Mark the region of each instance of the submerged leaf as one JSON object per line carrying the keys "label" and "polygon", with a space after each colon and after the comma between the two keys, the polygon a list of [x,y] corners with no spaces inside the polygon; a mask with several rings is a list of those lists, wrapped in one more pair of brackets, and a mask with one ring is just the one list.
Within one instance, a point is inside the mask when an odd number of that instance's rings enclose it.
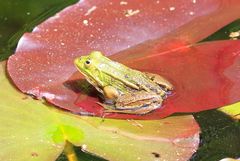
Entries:
{"label": "submerged leaf", "polygon": [[231,105],[222,107],[218,109],[218,110],[223,112],[231,116],[232,118],[240,120],[240,103],[238,103]]}
{"label": "submerged leaf", "polygon": [[89,117],[82,117],[58,110],[41,102],[26,96],[15,89],[10,83],[5,74],[5,63],[0,63],[0,89],[1,87],[0,96],[1,100],[0,105],[0,158],[6,161],[14,160],[15,161],[30,160],[39,161],[54,161],[62,151],[66,140],[78,146],[85,146],[84,150],[98,155],[109,160],[115,161],[122,160],[123,156],[125,161],[140,160],[152,160],[156,159],[169,160],[188,160],[198,147],[199,139],[199,127],[191,115],[169,117],[165,119],[159,120],[138,121],[132,120],[118,120]]}

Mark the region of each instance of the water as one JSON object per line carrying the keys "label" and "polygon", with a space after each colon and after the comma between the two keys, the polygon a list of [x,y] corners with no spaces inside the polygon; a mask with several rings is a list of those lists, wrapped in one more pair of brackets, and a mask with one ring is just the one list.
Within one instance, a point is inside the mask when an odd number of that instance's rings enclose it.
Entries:
{"label": "water", "polygon": [[23,0],[19,1],[13,0],[3,1],[5,0],[0,0],[0,60],[4,60],[12,54],[13,54],[17,43],[20,38],[24,32],[27,32],[32,30],[34,26],[35,26],[56,13],[67,6],[68,6],[77,2],[77,0],[43,0],[39,1],[33,0]]}

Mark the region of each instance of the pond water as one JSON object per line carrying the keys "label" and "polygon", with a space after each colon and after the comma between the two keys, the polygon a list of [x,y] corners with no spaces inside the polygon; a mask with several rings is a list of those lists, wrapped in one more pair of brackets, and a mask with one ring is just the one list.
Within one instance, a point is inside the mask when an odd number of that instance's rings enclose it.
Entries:
{"label": "pond water", "polygon": [[45,20],[67,6],[68,6],[77,2],[77,0],[43,0],[39,1],[31,0],[24,0],[20,1],[12,0],[6,1],[0,1],[0,60],[3,60],[13,53],[17,43],[20,38],[24,32],[31,31],[33,27]]}
{"label": "pond water", "polygon": [[[12,0],[6,1],[0,1],[0,60],[4,60],[8,58],[14,51],[18,41],[24,32],[31,31],[33,27],[40,23],[65,7],[78,1],[76,0],[43,0],[39,1],[33,0],[24,0],[20,1]],[[216,110],[212,110],[210,111],[206,111],[194,114],[195,119],[197,120],[200,126],[202,131],[201,138],[201,144],[199,149],[190,160],[206,160],[213,161],[218,160],[225,157],[240,157],[240,124],[239,122]],[[204,41],[218,40],[223,39],[229,39],[229,33],[236,30],[240,30],[240,20],[237,20],[206,39]],[[104,160],[85,153],[79,152],[79,155],[86,160]],[[58,160],[64,160],[66,159],[63,154]],[[76,147],[76,150],[79,151],[79,148]]]}

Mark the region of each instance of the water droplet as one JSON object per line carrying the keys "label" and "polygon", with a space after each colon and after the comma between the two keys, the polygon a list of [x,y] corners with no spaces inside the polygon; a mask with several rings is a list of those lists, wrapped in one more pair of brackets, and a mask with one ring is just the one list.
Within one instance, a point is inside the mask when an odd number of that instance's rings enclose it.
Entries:
{"label": "water droplet", "polygon": [[129,3],[125,1],[121,1],[120,4],[121,5],[127,5]]}
{"label": "water droplet", "polygon": [[169,7],[170,12],[171,11],[173,11],[177,8],[173,7]]}
{"label": "water droplet", "polygon": [[138,14],[140,11],[141,10],[137,10],[129,9],[125,11],[125,16],[128,17]]}
{"label": "water droplet", "polygon": [[96,10],[97,7],[96,6],[92,6],[85,14],[85,16],[87,16],[91,14],[94,10]]}
{"label": "water droplet", "polygon": [[189,15],[194,15],[194,13],[195,12],[191,11],[190,10]]}
{"label": "water droplet", "polygon": [[88,20],[83,20],[83,24],[86,26],[88,26]]}

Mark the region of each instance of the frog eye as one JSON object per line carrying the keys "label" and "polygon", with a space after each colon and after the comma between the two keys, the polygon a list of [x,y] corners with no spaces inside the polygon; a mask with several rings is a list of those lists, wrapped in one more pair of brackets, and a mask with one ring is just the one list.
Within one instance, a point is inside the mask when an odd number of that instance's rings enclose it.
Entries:
{"label": "frog eye", "polygon": [[90,60],[86,60],[85,62],[85,66],[88,67],[90,66],[91,62]]}

